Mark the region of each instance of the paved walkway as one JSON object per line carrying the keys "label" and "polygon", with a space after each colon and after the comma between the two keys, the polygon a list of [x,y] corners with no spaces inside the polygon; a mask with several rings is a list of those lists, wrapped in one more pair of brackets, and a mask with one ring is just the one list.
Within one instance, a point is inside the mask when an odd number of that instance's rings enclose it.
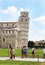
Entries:
{"label": "paved walkway", "polygon": [[[45,62],[45,59],[39,58],[27,58],[15,57],[16,58],[12,60],[23,61],[28,61],[39,62]],[[0,60],[9,60],[11,58],[7,57],[0,57]]]}

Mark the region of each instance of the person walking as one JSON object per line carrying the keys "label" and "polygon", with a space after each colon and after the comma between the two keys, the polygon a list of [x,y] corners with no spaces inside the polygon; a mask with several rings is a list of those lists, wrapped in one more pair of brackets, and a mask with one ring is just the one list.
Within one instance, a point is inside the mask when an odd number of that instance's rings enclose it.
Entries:
{"label": "person walking", "polygon": [[15,60],[15,51],[13,46],[12,51],[12,55]]}
{"label": "person walking", "polygon": [[12,46],[10,49],[10,59],[13,59],[12,52]]}

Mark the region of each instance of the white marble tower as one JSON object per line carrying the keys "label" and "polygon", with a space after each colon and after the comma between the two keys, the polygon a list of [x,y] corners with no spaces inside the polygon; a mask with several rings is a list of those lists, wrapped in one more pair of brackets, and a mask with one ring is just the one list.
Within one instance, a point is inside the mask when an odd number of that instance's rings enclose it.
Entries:
{"label": "white marble tower", "polygon": [[18,24],[20,30],[21,30],[19,37],[20,39],[20,43],[19,41],[20,45],[21,46],[25,46],[23,45],[27,46],[28,44],[28,38],[29,26],[29,13],[25,11],[23,11],[22,13],[21,11],[21,16],[19,18],[19,23],[18,21],[19,26]]}

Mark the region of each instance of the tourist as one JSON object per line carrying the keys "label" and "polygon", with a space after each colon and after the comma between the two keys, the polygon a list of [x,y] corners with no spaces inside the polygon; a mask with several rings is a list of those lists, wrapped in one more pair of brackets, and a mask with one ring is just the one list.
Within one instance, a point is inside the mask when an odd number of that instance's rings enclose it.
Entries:
{"label": "tourist", "polygon": [[23,59],[23,46],[21,49],[22,57]]}
{"label": "tourist", "polygon": [[12,51],[12,55],[15,60],[15,51],[13,46]]}
{"label": "tourist", "polygon": [[26,45],[26,57],[28,57],[28,47]]}
{"label": "tourist", "polygon": [[45,59],[45,47],[43,50],[43,56]]}
{"label": "tourist", "polygon": [[23,46],[22,51],[22,58],[25,58],[26,56],[26,46]]}
{"label": "tourist", "polygon": [[13,58],[12,53],[12,48],[10,48],[10,59],[12,59]]}
{"label": "tourist", "polygon": [[32,51],[32,56],[34,59],[35,55],[35,48],[33,46]]}

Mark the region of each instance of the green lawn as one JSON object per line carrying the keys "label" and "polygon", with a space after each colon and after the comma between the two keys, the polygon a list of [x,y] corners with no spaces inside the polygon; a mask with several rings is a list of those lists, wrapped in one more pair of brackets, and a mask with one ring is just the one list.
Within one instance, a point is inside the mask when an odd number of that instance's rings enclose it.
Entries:
{"label": "green lawn", "polygon": [[[9,53],[10,49],[0,49],[0,56],[9,56]],[[35,57],[38,57],[38,55],[41,59],[43,56],[43,49],[36,49],[35,53]],[[15,49],[15,55],[17,56],[21,56],[21,49]],[[29,57],[32,57],[31,50],[32,49],[29,49],[28,54]]]}
{"label": "green lawn", "polygon": [[[35,52],[35,57],[38,57],[43,58],[43,49],[36,49]],[[29,49],[28,56],[31,57],[32,57],[31,49]]]}
{"label": "green lawn", "polygon": [[0,61],[0,65],[45,65],[45,63],[41,62],[26,62],[22,61],[24,62],[20,61],[15,61],[9,60],[11,61],[7,60],[2,60],[4,61]]}
{"label": "green lawn", "polygon": [[[0,60],[0,65],[45,65],[45,62],[30,62],[26,61],[28,62],[20,61],[8,60]],[[9,56],[9,53],[10,49],[0,49],[0,56]],[[43,49],[36,49],[35,53],[35,57],[39,57],[38,56],[41,58],[43,57]],[[21,49],[15,49],[15,55],[17,56],[21,56]],[[29,57],[32,57],[31,50],[32,49],[29,49],[28,54]]]}

